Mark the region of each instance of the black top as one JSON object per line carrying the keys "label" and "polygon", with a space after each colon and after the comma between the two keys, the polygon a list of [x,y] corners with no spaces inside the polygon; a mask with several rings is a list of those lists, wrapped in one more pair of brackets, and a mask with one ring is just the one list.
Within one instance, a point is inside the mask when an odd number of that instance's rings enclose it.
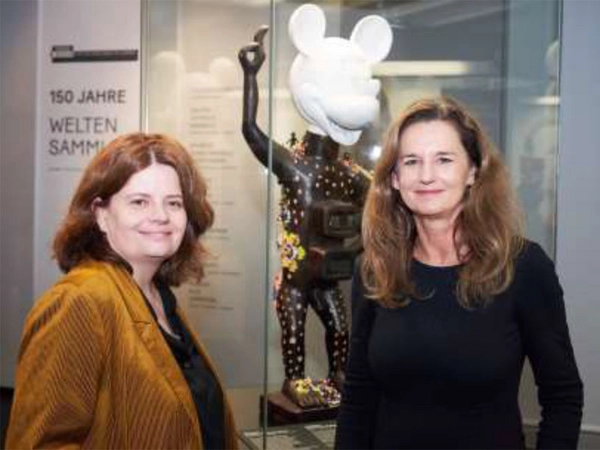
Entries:
{"label": "black top", "polygon": [[[177,305],[175,296],[167,286],[158,286],[166,317],[171,328],[177,337],[172,335],[159,327],[186,380],[192,396],[199,419],[203,440],[203,448],[208,450],[225,448],[224,425],[224,415],[223,394],[215,377],[206,364],[193,342],[190,331],[186,328],[177,314]],[[155,313],[149,304],[150,310],[156,319]]]}
{"label": "black top", "polygon": [[366,298],[360,277],[354,276],[353,295],[353,327],[345,390],[338,418],[336,448],[464,448],[524,448],[518,392],[524,358],[528,357],[534,372],[542,414],[537,444],[538,448],[576,448],[581,418],[583,391],[567,328],[562,292],[552,262],[537,244],[529,242],[518,259],[514,281],[508,290],[497,296],[489,306],[475,309],[465,309],[458,304],[455,289],[460,267],[432,267],[414,260],[411,275],[420,292],[433,294],[425,300],[413,300],[407,307],[395,309],[385,308]]}

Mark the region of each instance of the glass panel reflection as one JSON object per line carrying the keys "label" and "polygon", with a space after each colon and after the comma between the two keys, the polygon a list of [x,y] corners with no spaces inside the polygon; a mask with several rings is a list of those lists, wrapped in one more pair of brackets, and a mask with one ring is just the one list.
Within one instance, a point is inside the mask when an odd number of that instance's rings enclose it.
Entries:
{"label": "glass panel reflection", "polygon": [[[259,424],[259,398],[263,389],[265,353],[263,344],[264,324],[266,261],[266,170],[255,161],[241,135],[242,99],[242,75],[237,58],[238,49],[250,40],[255,29],[269,20],[270,6],[267,1],[260,4],[231,1],[165,1],[148,1],[147,81],[148,130],[176,135],[190,150],[209,186],[209,200],[215,211],[215,223],[204,238],[210,253],[205,277],[201,284],[186,284],[176,292],[180,304],[217,366],[230,395],[239,429],[256,428]],[[259,83],[267,103],[269,97],[266,92],[267,77],[267,73],[261,75]],[[267,108],[259,111],[259,120],[268,126]]]}
{"label": "glass panel reflection", "polygon": [[[281,186],[273,182],[271,193],[267,191],[267,172],[254,155],[242,135],[243,74],[237,52],[251,41],[256,31],[274,15],[274,23],[265,38],[266,60],[257,76],[259,101],[256,119],[263,132],[289,151],[300,142],[310,126],[297,110],[289,87],[290,70],[298,52],[288,34],[288,20],[303,1],[160,1],[149,1],[147,96],[149,130],[170,132],[187,144],[208,181],[217,220],[206,240],[212,254],[204,283],[180,288],[178,298],[220,369],[232,394],[239,428],[249,430],[259,428],[259,398],[266,382],[269,392],[279,392],[286,377],[274,296],[277,278],[282,262],[276,240],[282,229],[279,205],[293,198],[281,193]],[[318,1],[326,19],[326,37],[349,37],[358,21],[371,13],[384,17],[392,27],[393,43],[388,56],[373,66],[372,74],[381,84],[376,118],[353,145],[341,145],[337,156],[367,178],[379,156],[382,134],[394,117],[416,98],[443,94],[453,96],[476,113],[507,159],[526,214],[528,235],[553,255],[554,245],[558,91],[557,87],[559,0],[374,0]],[[330,375],[325,331],[313,309],[309,307],[303,328],[306,349],[302,361],[307,376],[321,381]],[[340,239],[359,226],[360,212],[344,206],[336,210],[314,208],[314,233]],[[333,255],[323,267],[332,275],[350,272],[351,259]],[[536,415],[535,408],[525,387],[523,412],[528,418]],[[342,297],[349,298],[348,281],[341,281]],[[272,195],[274,209],[267,211],[267,195]],[[326,426],[316,434],[331,436],[331,429]],[[269,331],[267,349],[263,344],[264,332]],[[268,324],[263,323],[264,308],[268,308]],[[344,300],[344,313],[349,316],[349,302]],[[266,360],[268,364],[267,380],[262,370]],[[267,253],[271,272],[267,273]],[[269,124],[269,107],[273,114]]]}

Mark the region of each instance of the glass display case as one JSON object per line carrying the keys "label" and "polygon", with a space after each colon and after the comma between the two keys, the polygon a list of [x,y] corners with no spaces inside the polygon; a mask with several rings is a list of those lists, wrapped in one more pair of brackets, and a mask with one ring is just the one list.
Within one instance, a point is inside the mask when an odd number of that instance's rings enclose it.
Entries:
{"label": "glass display case", "polygon": [[[247,0],[154,0],[143,3],[145,129],[173,134],[188,146],[208,182],[210,199],[216,213],[216,222],[205,238],[211,253],[205,278],[200,285],[187,285],[178,289],[178,299],[220,370],[231,398],[241,438],[249,448],[332,447],[335,414],[282,416],[268,398],[282,389],[289,368],[281,347],[282,334],[276,303],[280,269],[289,262],[290,251],[298,261],[304,257],[285,227],[286,202],[293,198],[277,175],[275,149],[286,149],[293,159],[297,143],[305,134],[309,125],[296,108],[288,84],[290,70],[298,52],[288,33],[289,18],[304,2]],[[554,252],[556,174],[560,0],[350,0],[315,2],[325,15],[326,36],[349,38],[361,18],[374,14],[386,19],[392,34],[391,48],[385,59],[372,65],[372,74],[381,84],[376,118],[352,145],[340,145],[338,159],[349,158],[366,177],[378,159],[383,131],[409,102],[425,96],[451,95],[475,111],[508,163],[527,218],[527,236],[540,243],[551,256]],[[270,27],[264,38],[265,62],[257,74],[258,99],[257,124],[269,140],[262,164],[242,135],[244,91],[244,74],[237,55],[263,25]],[[324,327],[312,306],[300,325],[306,351],[298,356],[308,378],[321,381],[331,375],[331,349],[327,344],[327,323]],[[527,374],[522,392],[524,418],[535,419],[538,414]],[[338,277],[344,315],[350,316],[348,278]],[[344,270],[341,258],[336,269]]]}

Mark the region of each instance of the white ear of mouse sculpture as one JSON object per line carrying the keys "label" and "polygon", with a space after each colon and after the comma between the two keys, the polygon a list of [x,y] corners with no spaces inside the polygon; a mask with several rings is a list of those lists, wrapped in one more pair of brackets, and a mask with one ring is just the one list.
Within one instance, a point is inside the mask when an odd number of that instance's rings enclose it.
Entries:
{"label": "white ear of mouse sculpture", "polygon": [[343,145],[352,145],[358,140],[363,129],[376,118],[379,108],[377,97],[380,89],[380,81],[372,78],[371,69],[372,65],[383,60],[389,52],[392,42],[392,35],[390,27],[386,20],[379,16],[367,16],[356,24],[349,39],[334,37],[325,37],[326,22],[324,13],[318,6],[307,4],[297,9],[289,20],[289,33],[292,41],[299,52],[292,65],[289,77],[289,86],[298,110],[309,124],[309,131],[322,135],[328,135],[335,141]]}
{"label": "white ear of mouse sculpture", "polygon": [[[339,158],[339,145],[352,145],[358,140],[362,131],[376,118],[379,108],[377,97],[381,84],[372,78],[370,66],[386,57],[392,45],[392,32],[386,20],[378,16],[367,16],[357,23],[349,39],[325,36],[325,15],[319,7],[306,3],[295,11],[289,21],[290,38],[299,52],[290,69],[289,86],[299,112],[309,124],[306,134],[300,142],[292,135],[289,150],[276,142],[272,142],[272,169],[282,187],[279,218],[282,229],[278,240],[281,256],[281,272],[276,285],[276,311],[282,331],[281,341],[285,378],[281,392],[303,408],[332,407],[339,403],[348,349],[348,329],[344,300],[338,281],[351,278],[355,259],[360,250],[360,216],[369,183],[366,173],[347,157]],[[258,91],[256,76],[265,59],[263,40],[268,28],[262,26],[255,35],[254,42],[240,49],[239,58],[244,74],[243,134],[254,155],[266,168],[269,158],[269,139],[257,125]],[[315,381],[305,376],[305,318],[310,305],[325,327],[325,337],[329,368],[328,379]]]}

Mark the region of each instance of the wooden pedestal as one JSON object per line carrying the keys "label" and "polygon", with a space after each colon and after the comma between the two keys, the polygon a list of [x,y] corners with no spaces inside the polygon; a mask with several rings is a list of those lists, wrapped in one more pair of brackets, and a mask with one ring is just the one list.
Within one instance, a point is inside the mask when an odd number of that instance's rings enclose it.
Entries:
{"label": "wooden pedestal", "polygon": [[[330,420],[335,420],[337,416],[338,406],[332,407],[321,407],[306,409],[300,407],[294,403],[286,396],[280,392],[276,392],[267,394],[267,426],[276,426],[312,422]],[[261,420],[262,424],[264,402],[261,396],[260,404]]]}

